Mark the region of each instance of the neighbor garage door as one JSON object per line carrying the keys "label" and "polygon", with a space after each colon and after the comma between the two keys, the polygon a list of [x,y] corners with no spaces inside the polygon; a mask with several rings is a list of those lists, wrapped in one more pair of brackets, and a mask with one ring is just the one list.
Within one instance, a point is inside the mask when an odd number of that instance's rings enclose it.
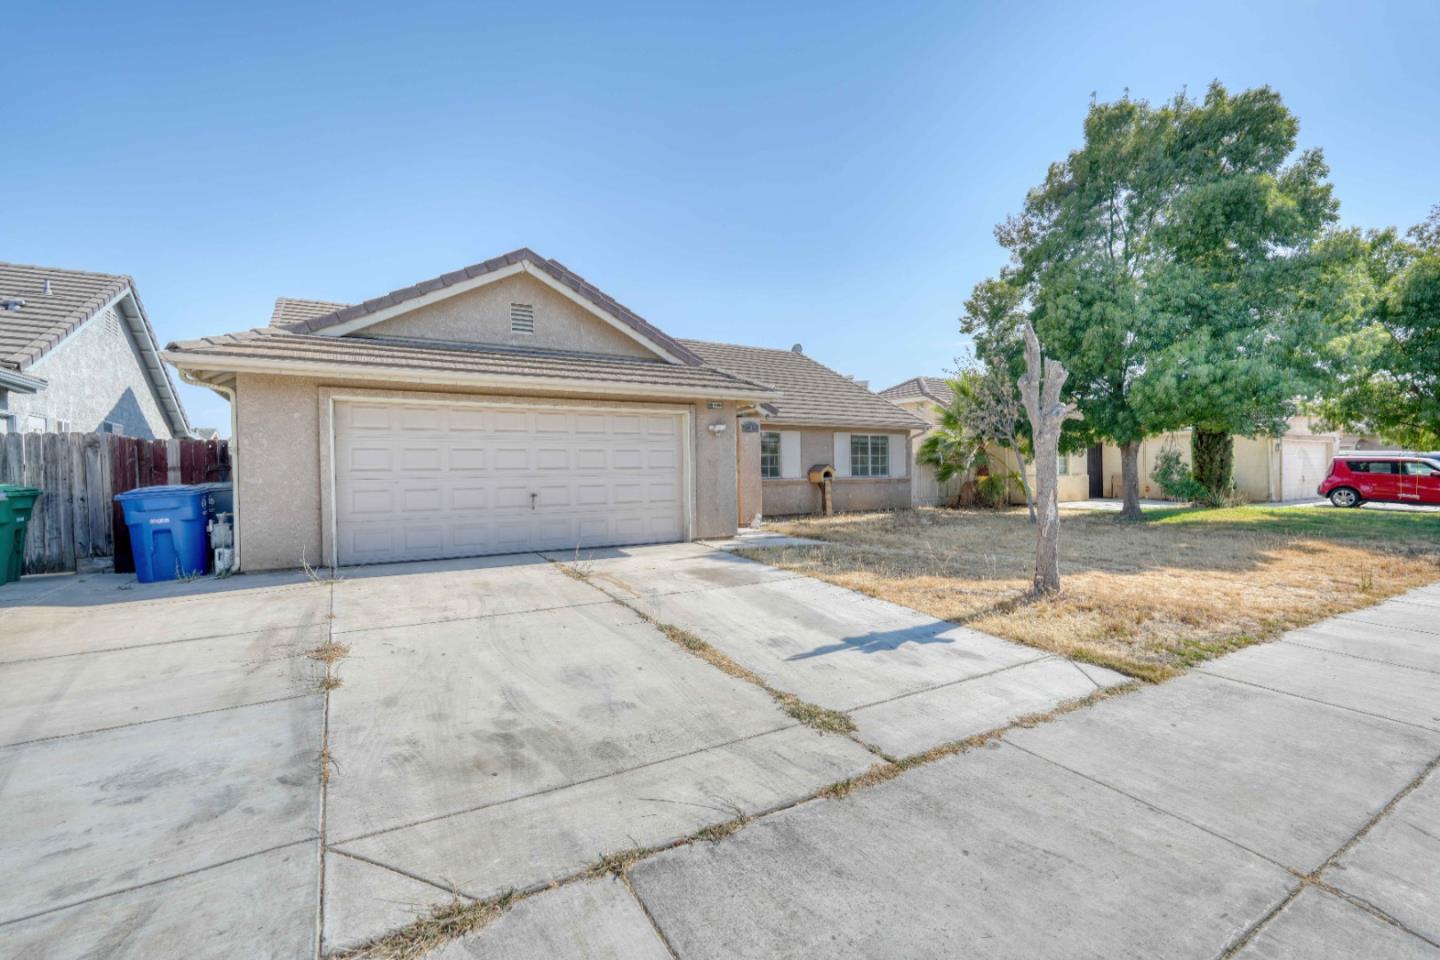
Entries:
{"label": "neighbor garage door", "polygon": [[1317,496],[1317,486],[1325,477],[1329,467],[1331,444],[1327,439],[1310,440],[1306,439],[1284,438],[1281,442],[1281,499],[1287,501],[1313,498]]}
{"label": "neighbor garage door", "polygon": [[338,401],[334,413],[334,444],[337,563],[350,564],[468,556],[536,550],[674,541],[685,537],[680,414],[528,407]]}

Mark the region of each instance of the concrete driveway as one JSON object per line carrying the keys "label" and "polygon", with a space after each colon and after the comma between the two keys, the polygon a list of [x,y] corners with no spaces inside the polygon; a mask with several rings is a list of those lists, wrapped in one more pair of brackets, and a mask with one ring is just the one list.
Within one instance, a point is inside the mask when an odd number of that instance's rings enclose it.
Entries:
{"label": "concrete driveway", "polygon": [[[709,826],[786,808],[879,762],[986,730],[1120,679],[696,544],[550,558],[535,555],[347,570],[334,582],[288,573],[146,586],[115,575],[31,579],[0,589],[0,817],[6,825],[0,888],[0,955],[34,957],[307,957],[364,942],[448,902],[542,888],[583,871],[606,854],[668,844]],[[622,887],[573,883],[560,902],[625,936],[638,905]],[[674,642],[655,621],[691,630],[763,679],[765,686],[728,674]],[[851,716],[857,735],[825,733],[799,722],[776,698],[785,696]]]}

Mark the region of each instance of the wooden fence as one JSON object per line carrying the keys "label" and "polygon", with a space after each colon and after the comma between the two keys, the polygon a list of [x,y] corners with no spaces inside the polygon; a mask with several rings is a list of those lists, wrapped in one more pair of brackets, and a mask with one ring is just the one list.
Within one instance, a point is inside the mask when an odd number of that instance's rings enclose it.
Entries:
{"label": "wooden fence", "polygon": [[231,479],[228,443],[222,440],[150,440],[107,434],[0,434],[0,482],[37,487],[43,491],[31,520],[26,540],[25,573],[74,571],[82,561],[113,556],[117,572],[133,570],[128,533],[114,495],[137,487]]}

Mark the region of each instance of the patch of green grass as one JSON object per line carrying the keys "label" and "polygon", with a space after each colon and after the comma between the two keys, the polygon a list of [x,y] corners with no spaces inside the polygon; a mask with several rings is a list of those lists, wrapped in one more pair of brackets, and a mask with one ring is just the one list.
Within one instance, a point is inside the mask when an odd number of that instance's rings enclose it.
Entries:
{"label": "patch of green grass", "polygon": [[1272,507],[1245,506],[1217,509],[1180,508],[1146,511],[1146,520],[1157,525],[1172,526],[1195,524],[1238,526],[1253,532],[1331,540],[1360,540],[1391,543],[1416,543],[1433,547],[1440,546],[1440,514],[1358,509],[1345,510],[1327,507]]}

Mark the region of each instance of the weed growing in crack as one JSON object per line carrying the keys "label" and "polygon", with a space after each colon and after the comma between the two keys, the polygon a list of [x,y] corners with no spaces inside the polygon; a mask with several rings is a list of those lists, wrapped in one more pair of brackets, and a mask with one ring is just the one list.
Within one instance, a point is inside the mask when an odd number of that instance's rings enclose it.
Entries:
{"label": "weed growing in crack", "polygon": [[307,658],[330,666],[349,655],[350,645],[332,640],[328,640],[322,644],[306,653]]}
{"label": "weed growing in crack", "polygon": [[430,914],[360,947],[328,955],[334,960],[414,960],[453,940],[482,929],[506,911],[519,898],[513,889],[497,897],[480,901],[467,901],[458,896],[449,903],[434,908]]}

